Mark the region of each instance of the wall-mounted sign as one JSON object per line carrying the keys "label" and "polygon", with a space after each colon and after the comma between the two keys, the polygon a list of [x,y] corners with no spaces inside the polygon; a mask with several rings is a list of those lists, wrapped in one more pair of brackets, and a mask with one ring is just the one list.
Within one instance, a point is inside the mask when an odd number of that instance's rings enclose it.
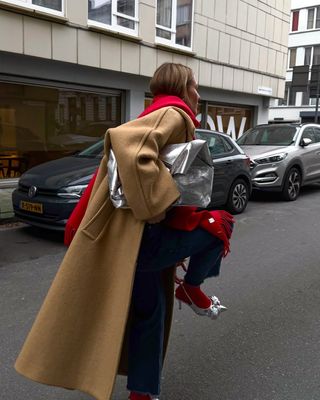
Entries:
{"label": "wall-mounted sign", "polygon": [[272,88],[268,87],[265,87],[259,86],[257,90],[257,93],[262,95],[271,96],[272,94]]}
{"label": "wall-mounted sign", "polygon": [[[212,130],[216,130],[220,132],[223,132],[231,136],[235,140],[241,136],[244,132],[252,126],[253,114],[253,108],[246,107],[217,105],[213,105],[209,104],[208,107],[207,124],[207,128]],[[199,119],[199,116],[196,117]]]}

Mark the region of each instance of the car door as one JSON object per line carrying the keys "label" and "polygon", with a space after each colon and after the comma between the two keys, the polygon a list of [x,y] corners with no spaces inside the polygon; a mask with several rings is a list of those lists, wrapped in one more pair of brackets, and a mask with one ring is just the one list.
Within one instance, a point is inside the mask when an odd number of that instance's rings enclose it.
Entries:
{"label": "car door", "polygon": [[313,127],[315,140],[315,146],[314,144],[315,154],[314,164],[313,173],[313,178],[315,179],[319,178],[320,180],[320,127]]}
{"label": "car door", "polygon": [[320,162],[319,158],[320,144],[316,142],[316,136],[314,131],[314,127],[308,126],[303,130],[302,134],[301,139],[307,138],[313,141],[308,145],[301,148],[300,152],[301,160],[303,165],[304,171],[304,178],[305,182],[314,180],[320,167],[319,162]]}
{"label": "car door", "polygon": [[236,168],[235,161],[234,153],[234,149],[224,136],[217,135],[213,135],[214,142],[210,150],[213,158],[214,170],[214,179],[212,201],[213,206],[225,204],[227,200],[230,187],[234,177]]}

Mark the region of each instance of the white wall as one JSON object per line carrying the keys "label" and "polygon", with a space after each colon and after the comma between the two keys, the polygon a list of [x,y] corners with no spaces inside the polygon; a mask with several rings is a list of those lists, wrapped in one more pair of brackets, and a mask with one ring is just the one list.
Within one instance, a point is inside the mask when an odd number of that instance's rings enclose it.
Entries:
{"label": "white wall", "polygon": [[294,9],[305,8],[319,5],[319,1],[315,0],[291,0],[291,9]]}
{"label": "white wall", "polygon": [[300,112],[303,111],[314,111],[314,107],[284,107],[280,106],[275,108],[270,108],[269,113],[269,120],[271,121],[275,119],[273,118],[283,118],[285,122],[286,121],[300,121]]}
{"label": "white wall", "polygon": [[[291,33],[289,36],[288,44],[289,48],[292,47],[306,46],[310,45],[319,44],[320,42],[320,31],[318,30],[314,30],[310,31],[295,33]],[[320,1],[319,4],[320,6]]]}

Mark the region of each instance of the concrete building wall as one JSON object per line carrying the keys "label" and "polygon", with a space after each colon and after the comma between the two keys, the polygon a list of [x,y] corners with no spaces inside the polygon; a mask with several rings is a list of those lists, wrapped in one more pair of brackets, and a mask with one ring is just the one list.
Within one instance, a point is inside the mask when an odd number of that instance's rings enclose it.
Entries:
{"label": "concrete building wall", "polygon": [[[4,51],[71,63],[143,76],[150,77],[156,67],[165,61],[178,61],[193,67],[200,86],[220,88],[232,91],[277,97],[283,97],[283,85],[279,82],[283,80],[286,68],[287,44],[287,35],[289,27],[289,0],[278,1],[238,0],[194,0],[193,46],[190,51],[173,48],[168,48],[156,44],[155,37],[156,0],[140,0],[139,5],[139,21],[138,36],[130,36],[95,27],[88,27],[88,0],[65,0],[65,11],[63,16],[56,16],[26,9],[7,0],[0,2],[0,51]],[[245,81],[239,82],[246,73]],[[217,79],[216,71],[221,79]],[[10,30],[10,40],[7,39]]]}

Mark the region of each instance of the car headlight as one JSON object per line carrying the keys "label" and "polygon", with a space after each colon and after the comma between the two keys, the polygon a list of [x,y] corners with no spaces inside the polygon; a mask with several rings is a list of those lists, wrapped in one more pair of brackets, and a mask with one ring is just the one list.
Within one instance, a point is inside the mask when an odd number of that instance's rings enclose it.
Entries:
{"label": "car headlight", "polygon": [[77,185],[73,186],[69,186],[61,188],[59,190],[57,193],[58,196],[66,198],[80,198],[87,186],[88,185]]}
{"label": "car headlight", "polygon": [[258,164],[262,164],[273,163],[282,161],[287,157],[288,153],[281,153],[270,156],[262,158],[254,159],[254,162]]}

